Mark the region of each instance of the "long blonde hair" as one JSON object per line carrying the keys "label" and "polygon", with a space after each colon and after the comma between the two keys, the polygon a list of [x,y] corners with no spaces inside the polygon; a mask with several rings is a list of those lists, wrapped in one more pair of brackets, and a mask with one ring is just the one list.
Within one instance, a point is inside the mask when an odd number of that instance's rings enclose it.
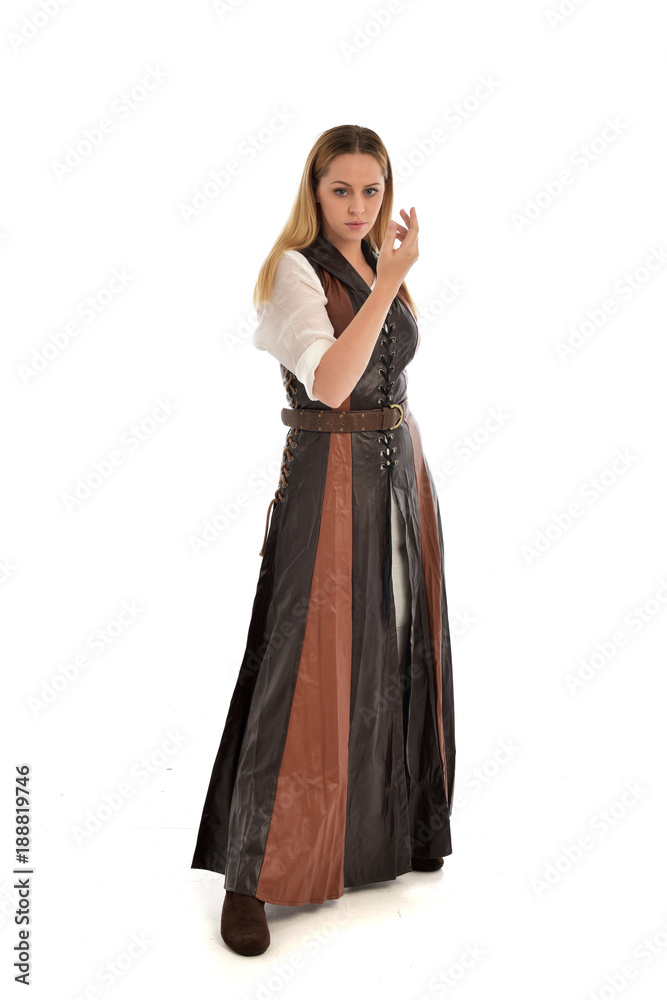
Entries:
{"label": "long blonde hair", "polygon": [[[315,188],[320,179],[326,172],[332,159],[339,155],[349,153],[361,153],[373,155],[383,171],[385,185],[382,203],[373,227],[363,238],[375,253],[379,252],[392,216],[393,198],[393,175],[387,150],[378,135],[370,129],[354,125],[342,125],[327,130],[318,137],[307,158],[296,198],[287,222],[261,267],[253,295],[253,306],[257,309],[261,303],[270,299],[277,265],[283,253],[289,250],[300,250],[310,245],[319,233],[321,226],[321,208],[315,199]],[[403,281],[399,290],[416,316],[418,311]]]}

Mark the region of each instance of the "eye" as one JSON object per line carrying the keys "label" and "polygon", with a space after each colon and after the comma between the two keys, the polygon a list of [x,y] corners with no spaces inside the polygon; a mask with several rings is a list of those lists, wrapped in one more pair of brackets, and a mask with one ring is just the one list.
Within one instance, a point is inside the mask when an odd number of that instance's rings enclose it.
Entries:
{"label": "eye", "polygon": [[[371,195],[375,195],[379,193],[379,189],[371,188],[367,188],[365,193],[370,193]],[[348,189],[342,188],[338,188],[333,190],[333,194],[337,194],[341,192],[346,195]]]}

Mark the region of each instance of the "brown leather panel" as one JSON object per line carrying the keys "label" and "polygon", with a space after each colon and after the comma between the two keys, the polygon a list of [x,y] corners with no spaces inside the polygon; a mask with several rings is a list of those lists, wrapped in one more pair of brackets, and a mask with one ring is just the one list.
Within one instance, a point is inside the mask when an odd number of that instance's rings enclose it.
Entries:
{"label": "brown leather panel", "polygon": [[344,891],[344,851],[346,816],[352,634],[352,487],[351,436],[331,435],[326,482],[305,630],[292,706],[271,819],[256,894],[259,899],[282,905],[301,905],[341,897]]}
{"label": "brown leather panel", "polygon": [[333,327],[335,338],[339,337],[353,319],[355,314],[350,298],[350,294],[346,286],[333,275],[323,270],[323,289],[328,301],[326,308]]}
{"label": "brown leather panel", "polygon": [[421,444],[420,431],[409,415],[406,421],[410,432],[413,448],[415,475],[418,499],[422,556],[433,657],[434,681],[437,701],[436,705],[438,745],[442,763],[445,788],[447,790],[447,777],[442,697],[442,627],[441,602],[442,568],[436,509]]}

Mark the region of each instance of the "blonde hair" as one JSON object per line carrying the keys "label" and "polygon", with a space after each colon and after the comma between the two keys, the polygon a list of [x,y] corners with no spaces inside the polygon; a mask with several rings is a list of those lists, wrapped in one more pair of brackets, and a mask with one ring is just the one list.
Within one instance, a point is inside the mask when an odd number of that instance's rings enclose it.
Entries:
{"label": "blonde hair", "polygon": [[[321,226],[321,208],[315,199],[315,187],[327,170],[331,161],[340,154],[359,153],[373,155],[383,171],[385,186],[381,207],[372,229],[363,237],[375,253],[379,253],[392,215],[393,197],[393,177],[388,153],[379,136],[371,129],[354,125],[342,125],[327,130],[318,137],[307,158],[296,198],[288,219],[261,267],[253,295],[253,306],[257,309],[261,303],[270,299],[277,265],[283,253],[289,250],[300,250],[309,246],[319,233]],[[399,291],[416,316],[418,311],[403,281]]]}

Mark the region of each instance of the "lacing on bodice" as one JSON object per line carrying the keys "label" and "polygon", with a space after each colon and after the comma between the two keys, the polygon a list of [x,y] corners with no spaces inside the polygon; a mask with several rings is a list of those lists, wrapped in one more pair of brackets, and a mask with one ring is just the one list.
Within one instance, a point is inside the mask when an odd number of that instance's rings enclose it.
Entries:
{"label": "lacing on bodice", "polygon": [[[385,380],[378,385],[378,391],[383,394],[378,399],[378,407],[387,406],[393,401],[393,395],[392,390],[396,380],[389,380],[391,373],[396,367],[391,363],[395,356],[395,351],[389,352],[389,346],[396,341],[396,335],[388,336],[395,328],[395,324],[386,321],[382,329],[386,335],[381,341],[381,345],[387,349],[387,353],[379,356],[380,364],[378,368],[378,375]],[[381,445],[380,454],[383,460],[380,465],[381,470],[390,470],[397,465],[398,459],[391,459],[391,455],[396,453],[397,448],[389,443],[395,438],[392,432],[382,432],[378,439]]]}
{"label": "lacing on bodice", "polygon": [[[290,472],[289,465],[293,460],[293,453],[298,443],[298,438],[301,432],[299,428],[289,428],[283,453],[283,458],[280,471],[279,485],[269,504],[267,512],[264,540],[259,555],[263,557],[268,534],[270,513],[274,504],[285,501],[285,490],[288,484],[288,479]],[[283,381],[291,407],[295,408],[299,407],[296,397],[297,393],[296,376],[285,369],[283,376]]]}

